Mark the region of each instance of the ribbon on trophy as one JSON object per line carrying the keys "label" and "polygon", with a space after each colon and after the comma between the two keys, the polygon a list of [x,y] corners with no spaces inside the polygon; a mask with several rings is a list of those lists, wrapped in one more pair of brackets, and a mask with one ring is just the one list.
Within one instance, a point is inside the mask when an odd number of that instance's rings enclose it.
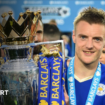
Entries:
{"label": "ribbon on trophy", "polygon": [[38,105],[48,105],[49,101],[49,96],[50,90],[49,85],[50,87],[50,70],[49,61],[47,57],[41,57],[39,61],[38,60],[39,72],[39,80],[38,95]]}
{"label": "ribbon on trophy", "polygon": [[61,89],[62,85],[62,67],[63,63],[62,58],[58,57],[53,57],[51,65],[51,83],[50,98],[50,105],[61,105],[62,101],[61,98],[62,100],[62,87]]}
{"label": "ribbon on trophy", "polygon": [[64,94],[65,82],[65,69],[64,67],[64,72],[62,74],[62,105],[66,105],[65,100]]}
{"label": "ribbon on trophy", "polygon": [[38,105],[65,105],[64,88],[63,89],[65,82],[65,72],[63,72],[63,60],[61,56],[60,52],[54,49],[52,50],[54,51],[51,51],[48,49],[43,45],[41,50],[42,52],[42,56],[41,54],[38,62],[39,70],[39,77],[38,94]]}

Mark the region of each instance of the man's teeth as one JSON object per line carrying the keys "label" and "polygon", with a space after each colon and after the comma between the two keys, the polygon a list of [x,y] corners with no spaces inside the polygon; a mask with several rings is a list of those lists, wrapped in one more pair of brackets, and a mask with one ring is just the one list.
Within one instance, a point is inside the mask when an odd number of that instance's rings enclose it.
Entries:
{"label": "man's teeth", "polygon": [[93,53],[91,52],[84,52],[88,54]]}

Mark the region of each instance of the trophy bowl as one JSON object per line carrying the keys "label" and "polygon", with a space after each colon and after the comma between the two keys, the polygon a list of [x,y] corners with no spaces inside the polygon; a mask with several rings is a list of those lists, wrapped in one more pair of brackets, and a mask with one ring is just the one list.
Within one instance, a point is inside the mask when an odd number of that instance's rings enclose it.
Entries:
{"label": "trophy bowl", "polygon": [[33,105],[33,91],[32,89],[33,81],[36,88],[34,89],[35,93],[34,91],[35,94],[37,90],[37,81],[38,67],[35,65],[33,60],[28,58],[31,56],[30,51],[31,48],[31,54],[32,52],[32,48],[28,46],[24,45],[12,45],[14,46],[9,46],[5,48],[6,52],[6,55],[8,59],[5,63],[1,65],[0,70],[0,77],[2,86],[1,87],[3,91],[1,93],[3,97],[3,101],[5,105]]}

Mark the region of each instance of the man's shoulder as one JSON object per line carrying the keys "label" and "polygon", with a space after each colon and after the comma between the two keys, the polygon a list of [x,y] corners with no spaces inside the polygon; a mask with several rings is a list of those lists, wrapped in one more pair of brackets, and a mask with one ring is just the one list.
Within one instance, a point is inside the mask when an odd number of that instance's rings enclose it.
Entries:
{"label": "man's shoulder", "polygon": [[101,64],[101,67],[102,73],[105,73],[105,64]]}
{"label": "man's shoulder", "polygon": [[101,79],[105,81],[105,64],[101,64],[101,76],[102,78]]}

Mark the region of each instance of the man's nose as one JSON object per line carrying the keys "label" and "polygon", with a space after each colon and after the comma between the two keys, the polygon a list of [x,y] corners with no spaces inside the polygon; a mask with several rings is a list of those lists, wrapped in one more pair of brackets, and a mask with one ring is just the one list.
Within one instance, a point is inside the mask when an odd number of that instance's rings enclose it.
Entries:
{"label": "man's nose", "polygon": [[90,49],[93,48],[93,40],[92,39],[88,39],[86,43],[86,47]]}
{"label": "man's nose", "polygon": [[38,40],[37,35],[34,36],[34,41],[37,42]]}

